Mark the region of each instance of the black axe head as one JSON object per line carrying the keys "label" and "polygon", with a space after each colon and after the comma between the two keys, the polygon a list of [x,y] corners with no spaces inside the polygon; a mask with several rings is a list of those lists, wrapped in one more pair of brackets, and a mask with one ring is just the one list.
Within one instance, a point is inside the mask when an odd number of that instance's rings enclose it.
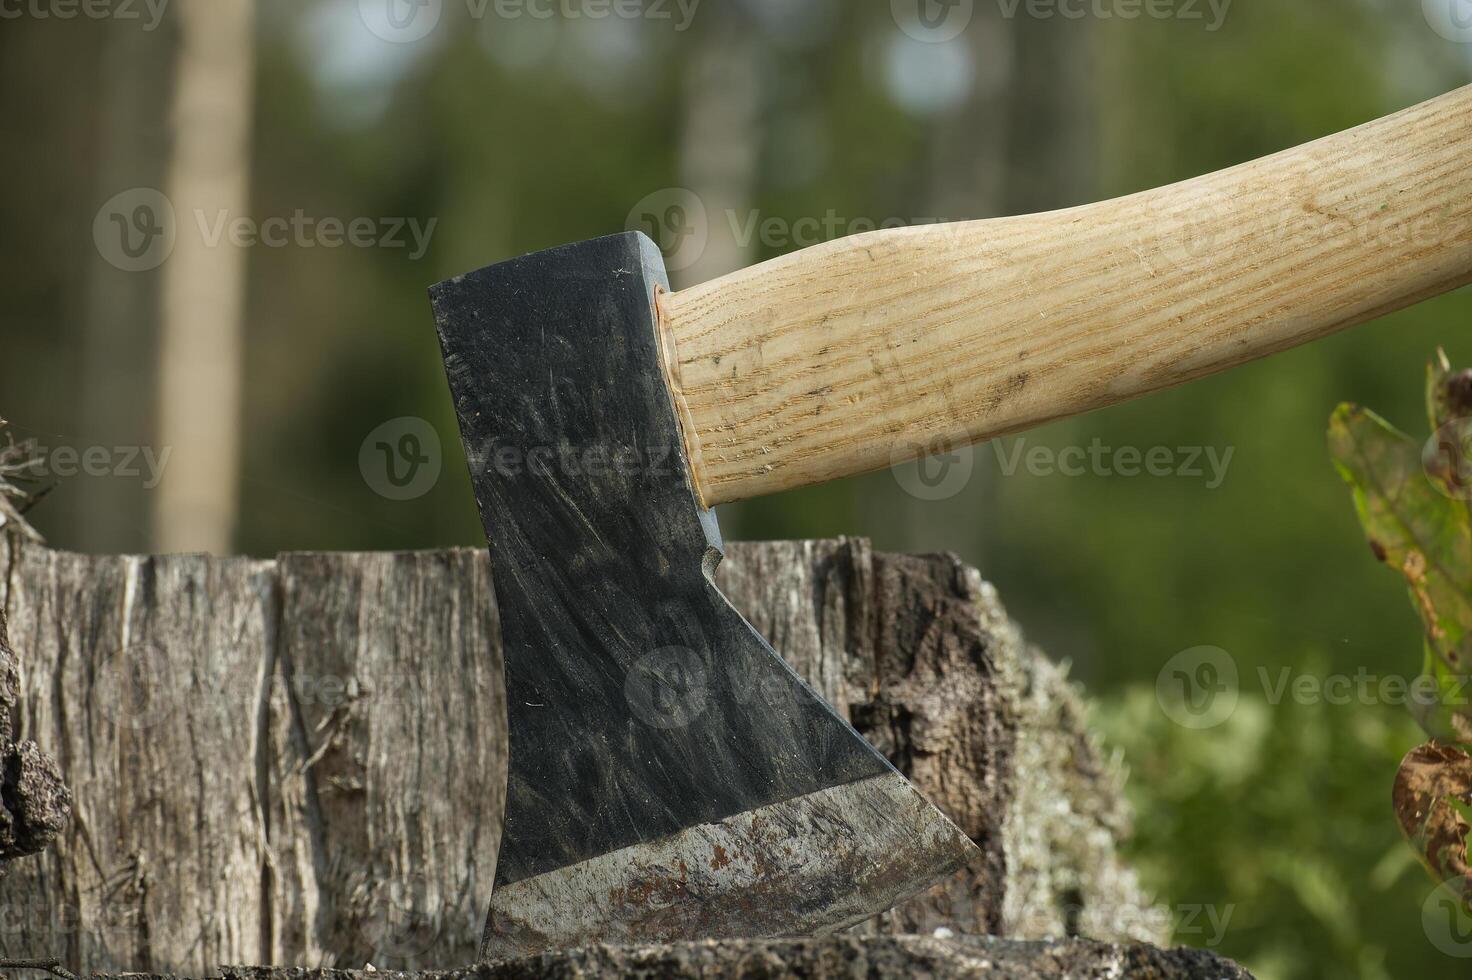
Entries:
{"label": "black axe head", "polygon": [[722,545],[715,517],[698,503],[661,362],[653,297],[666,282],[661,255],[645,235],[627,233],[529,255],[441,283],[431,290],[443,355],[492,559],[506,667],[510,759],[504,828],[482,954],[493,959],[569,944],[812,934],[859,922],[958,869],[975,846],[797,676],[712,584]]}

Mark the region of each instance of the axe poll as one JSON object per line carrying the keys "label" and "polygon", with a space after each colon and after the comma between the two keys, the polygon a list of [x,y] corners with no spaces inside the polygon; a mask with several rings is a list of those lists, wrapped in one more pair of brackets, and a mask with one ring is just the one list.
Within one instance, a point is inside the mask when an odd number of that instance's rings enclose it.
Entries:
{"label": "axe poll", "polygon": [[711,580],[722,549],[713,506],[882,468],[938,445],[976,442],[1122,401],[1297,345],[1472,282],[1472,86],[1349,131],[1208,176],[1114,200],[1044,214],[876,231],[819,245],[672,293],[657,248],[640,233],[626,233],[525,256],[444,282],[430,290],[449,380],[492,557],[506,662],[510,759],[505,826],[482,952],[492,957],[589,942],[806,934],[860,921],[956,870],[976,847],[806,685],[726,601]]}

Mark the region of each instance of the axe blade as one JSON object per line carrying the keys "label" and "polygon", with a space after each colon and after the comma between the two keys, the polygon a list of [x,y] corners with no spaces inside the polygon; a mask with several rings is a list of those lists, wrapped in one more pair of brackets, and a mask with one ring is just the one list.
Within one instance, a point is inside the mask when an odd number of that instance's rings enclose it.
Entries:
{"label": "axe blade", "polygon": [[446,281],[431,290],[444,360],[492,559],[506,668],[510,760],[505,818],[482,954],[494,959],[578,944],[814,934],[859,922],[957,870],[977,848],[804,682],[726,600],[711,579],[722,549],[716,518],[699,505],[659,359],[654,290],[666,284],[662,256],[643,234],[627,233],[533,254]]}

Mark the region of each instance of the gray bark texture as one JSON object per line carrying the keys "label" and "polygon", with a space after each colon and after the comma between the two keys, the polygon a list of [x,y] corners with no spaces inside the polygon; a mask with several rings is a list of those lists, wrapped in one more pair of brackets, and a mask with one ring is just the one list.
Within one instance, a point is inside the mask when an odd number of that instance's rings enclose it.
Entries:
{"label": "gray bark texture", "polygon": [[12,733],[12,718],[19,692],[19,670],[17,658],[7,645],[7,627],[4,612],[0,608],[0,878],[11,861],[39,853],[51,844],[66,826],[71,814],[70,793],[55,763],[32,741],[15,742]]}
{"label": "gray bark texture", "polygon": [[[337,968],[447,969],[474,962],[494,869],[506,765],[499,633],[487,557],[481,550],[383,554],[284,554],[277,559],[80,556],[0,536],[0,602],[21,667],[15,730],[57,761],[73,793],[73,819],[48,851],[15,864],[0,888],[0,956],[56,958],[77,971],[211,975],[230,962]],[[838,940],[776,944],[694,945],[642,951],[590,951],[482,976],[578,976],[578,959],[653,956],[650,976],[735,974],[735,961],[810,963],[1014,961],[1010,957],[1150,958],[1160,978],[1193,975],[1168,965],[1187,954],[1072,944],[1034,955],[1028,947],[882,938],[941,929],[1022,939],[1081,935],[1120,943],[1166,941],[1168,924],[1115,852],[1130,830],[1118,769],[1086,729],[1082,700],[1061,669],[1024,643],[987,583],[953,557],[875,554],[863,540],[732,545],[717,577],[729,597],[815,687],[980,845],[984,857],[952,879]]]}
{"label": "gray bark texture", "polygon": [[[549,953],[520,960],[451,972],[414,974],[415,980],[578,980],[595,977],[633,977],[666,980],[771,980],[778,978],[965,978],[969,980],[1114,980],[1251,980],[1251,975],[1237,965],[1208,952],[1191,949],[1164,950],[1145,944],[1122,945],[1082,940],[1030,942],[984,937],[861,936],[843,935],[800,940],[705,942],[643,947],[598,947]],[[381,972],[262,969],[226,969],[223,980],[403,980],[403,975]]]}

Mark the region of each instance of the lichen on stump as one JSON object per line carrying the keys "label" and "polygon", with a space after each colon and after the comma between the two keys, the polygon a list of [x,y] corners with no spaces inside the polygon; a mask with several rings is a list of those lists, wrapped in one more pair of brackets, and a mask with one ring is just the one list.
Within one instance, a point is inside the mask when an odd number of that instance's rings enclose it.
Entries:
{"label": "lichen on stump", "polygon": [[385,972],[234,968],[224,970],[224,980],[455,980],[567,980],[598,977],[637,977],[649,980],[782,980],[786,978],[912,978],[993,980],[1252,980],[1251,974],[1230,961],[1206,951],[1186,948],[1164,949],[1146,944],[1112,944],[1085,940],[1017,941],[975,936],[860,936],[849,934],[808,939],[715,941],[643,946],[597,946],[554,952],[451,972],[400,974]]}
{"label": "lichen on stump", "polygon": [[9,648],[4,610],[0,608],[0,878],[12,861],[39,853],[51,844],[66,826],[71,814],[71,796],[57,765],[32,741],[14,742],[12,730],[12,718],[19,690],[19,667],[16,654]]}

